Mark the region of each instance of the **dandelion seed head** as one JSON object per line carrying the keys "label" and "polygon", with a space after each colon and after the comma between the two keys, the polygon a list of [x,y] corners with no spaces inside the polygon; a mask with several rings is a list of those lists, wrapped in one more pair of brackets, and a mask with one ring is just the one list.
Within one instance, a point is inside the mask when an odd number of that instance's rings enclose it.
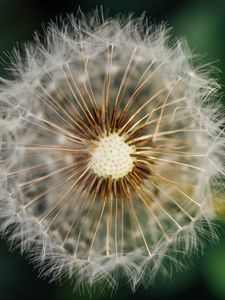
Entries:
{"label": "dandelion seed head", "polygon": [[215,193],[224,186],[219,178],[224,176],[224,134],[221,129],[224,122],[223,112],[216,98],[218,86],[209,74],[193,67],[192,55],[185,41],[179,40],[174,46],[170,46],[169,31],[163,26],[149,25],[145,18],[134,19],[130,16],[127,20],[117,19],[104,20],[96,13],[87,20],[84,16],[70,17],[60,28],[55,25],[49,26],[44,44],[36,36],[36,43],[26,47],[23,55],[16,52],[11,68],[12,80],[1,79],[0,96],[0,155],[1,173],[0,179],[1,191],[0,200],[1,232],[6,234],[10,241],[28,255],[40,270],[40,274],[56,280],[66,277],[74,280],[75,288],[79,289],[83,286],[90,288],[103,282],[111,288],[116,288],[121,278],[125,278],[133,290],[141,283],[148,286],[160,272],[165,276],[170,274],[170,263],[183,264],[182,256],[187,258],[193,250],[202,249],[205,240],[214,240],[216,235],[211,221],[215,215],[213,199]]}

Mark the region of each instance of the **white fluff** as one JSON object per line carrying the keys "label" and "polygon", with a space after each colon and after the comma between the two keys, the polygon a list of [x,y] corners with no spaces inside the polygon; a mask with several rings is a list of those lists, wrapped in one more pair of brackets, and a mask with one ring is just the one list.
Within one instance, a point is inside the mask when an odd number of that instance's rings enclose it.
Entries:
{"label": "white fluff", "polygon": [[[51,24],[46,33],[46,38],[43,44],[36,36],[36,42],[25,46],[22,54],[16,51],[11,66],[12,80],[1,79],[0,94],[0,136],[1,140],[0,173],[0,201],[1,231],[15,247],[19,247],[24,252],[40,271],[40,275],[54,279],[72,278],[76,289],[81,290],[85,286],[89,289],[103,283],[110,288],[116,288],[120,280],[126,280],[134,291],[139,284],[150,285],[158,274],[169,275],[171,265],[181,266],[194,250],[202,249],[206,240],[214,240],[216,235],[211,222],[215,215],[214,194],[224,189],[224,183],[219,179],[225,175],[224,164],[224,133],[221,129],[224,121],[223,109],[216,99],[217,85],[214,80],[209,78],[208,71],[203,73],[193,67],[191,53],[184,40],[179,40],[173,47],[169,46],[168,30],[163,26],[149,25],[147,19],[119,18],[104,20],[96,12],[91,16],[68,17],[61,27]],[[73,142],[58,128],[68,129],[70,121],[66,113],[60,113],[58,107],[65,107],[69,103],[63,98],[68,97],[79,110],[79,106],[68,83],[68,66],[87,102],[88,96],[84,88],[90,79],[94,95],[100,105],[104,79],[107,72],[112,76],[109,92],[111,101],[115,100],[121,81],[133,54],[133,59],[126,88],[120,103],[122,110],[139,82],[143,82],[151,75],[151,80],[143,85],[130,110],[130,117],[153,95],[164,88],[165,92],[143,108],[138,115],[139,120],[149,112],[149,120],[164,118],[162,123],[156,121],[155,125],[149,128],[148,134],[153,135],[153,141],[159,146],[159,138],[163,131],[174,131],[168,144],[169,153],[164,152],[160,157],[154,154],[149,154],[152,160],[158,161],[153,169],[157,177],[148,180],[145,184],[153,200],[149,210],[134,197],[134,208],[139,222],[139,226],[126,198],[123,205],[113,203],[111,234],[106,232],[107,217],[110,210],[110,199],[107,203],[90,252],[90,242],[93,238],[102,204],[100,200],[94,202],[94,207],[85,207],[78,201],[82,198],[79,186],[68,197],[61,210],[42,218],[44,214],[67,192],[70,186],[68,181],[57,190],[51,189],[67,172],[56,173],[37,184],[31,183],[30,187],[16,191],[22,182],[36,180],[74,162],[71,155],[67,153],[62,157],[54,150],[54,146],[71,146]],[[47,144],[51,149],[30,152],[24,147],[31,144]],[[49,189],[42,206],[27,204],[40,194]],[[49,125],[41,120],[49,120],[57,126],[58,134],[48,131]],[[107,69],[108,52],[111,45],[114,51],[111,66]],[[73,233],[63,240],[75,218],[76,226]],[[140,229],[146,238],[148,253]],[[163,182],[163,177],[170,178],[170,183]],[[88,218],[83,226],[82,219],[85,214]],[[19,170],[35,167],[31,172]],[[124,231],[122,248],[121,227]],[[186,156],[177,156],[186,150]],[[106,250],[107,238],[109,246],[108,253]],[[16,176],[10,173],[19,171]],[[79,229],[84,227],[79,236]],[[166,141],[162,141],[165,148]]]}

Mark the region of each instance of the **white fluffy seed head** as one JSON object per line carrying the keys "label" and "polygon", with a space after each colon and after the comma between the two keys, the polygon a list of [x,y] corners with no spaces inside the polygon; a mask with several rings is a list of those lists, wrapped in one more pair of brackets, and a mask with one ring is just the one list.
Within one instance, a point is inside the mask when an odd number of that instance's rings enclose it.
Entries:
{"label": "white fluffy seed head", "polygon": [[65,275],[73,279],[78,290],[83,285],[90,287],[105,281],[112,288],[117,287],[120,277],[126,277],[133,290],[141,283],[149,285],[158,273],[171,274],[167,260],[180,262],[183,253],[186,259],[190,252],[203,246],[205,236],[207,240],[215,238],[211,222],[215,214],[213,199],[215,193],[225,187],[220,177],[224,176],[224,134],[221,130],[224,120],[221,107],[215,99],[218,86],[207,74],[194,69],[191,63],[191,53],[184,41],[179,41],[172,47],[168,47],[168,32],[164,26],[150,26],[144,18],[123,20],[119,19],[102,20],[97,13],[87,19],[83,16],[70,17],[59,30],[54,24],[47,30],[45,46],[37,39],[35,45],[26,46],[26,58],[16,53],[12,68],[13,80],[1,79],[0,96],[0,133],[1,137],[0,152],[0,202],[1,230],[39,266],[42,275],[60,279]]}

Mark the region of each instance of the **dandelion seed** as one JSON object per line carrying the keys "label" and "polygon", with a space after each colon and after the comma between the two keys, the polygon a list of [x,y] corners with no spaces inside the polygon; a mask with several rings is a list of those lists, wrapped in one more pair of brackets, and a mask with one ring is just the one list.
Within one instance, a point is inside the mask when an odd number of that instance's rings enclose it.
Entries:
{"label": "dandelion seed", "polygon": [[218,175],[225,173],[222,159],[224,143],[221,128],[223,121],[218,103],[213,102],[218,85],[212,80],[192,68],[190,54],[185,43],[179,40],[173,48],[168,46],[168,32],[163,26],[151,27],[143,19],[123,21],[119,19],[102,21],[97,14],[88,21],[84,17],[76,19],[72,17],[60,30],[54,24],[49,28],[44,46],[38,39],[35,45],[25,47],[26,58],[16,54],[12,72],[14,80],[1,79],[0,97],[1,121],[1,178],[1,231],[39,266],[41,274],[56,279],[66,276],[75,280],[75,287],[86,285],[90,287],[105,281],[112,287],[116,287],[121,277],[125,277],[133,289],[140,283],[149,284],[157,274],[169,272],[166,260],[180,262],[180,254],[189,254],[193,250],[203,246],[205,237],[213,240],[215,234],[210,220],[214,217],[213,193],[219,188]]}

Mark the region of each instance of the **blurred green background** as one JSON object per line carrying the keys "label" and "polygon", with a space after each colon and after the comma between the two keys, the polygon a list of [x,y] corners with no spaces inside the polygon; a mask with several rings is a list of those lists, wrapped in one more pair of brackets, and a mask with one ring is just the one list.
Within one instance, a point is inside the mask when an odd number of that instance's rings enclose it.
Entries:
{"label": "blurred green background", "polygon": [[[225,0],[142,0],[85,0],[81,1],[69,0],[0,0],[0,54],[7,61],[4,52],[9,50],[17,44],[32,40],[33,32],[37,30],[43,34],[43,24],[47,24],[49,20],[57,16],[76,11],[79,5],[84,12],[88,11],[102,4],[109,17],[120,12],[127,13],[131,11],[138,17],[144,10],[153,22],[159,23],[163,21],[173,28],[173,36],[177,37],[184,36],[195,53],[203,54],[203,63],[213,62],[213,65],[222,71],[217,75],[224,94],[225,72]],[[92,295],[92,299],[167,299],[225,299],[225,224],[220,224],[219,234],[220,242],[216,245],[207,249],[203,255],[196,255],[191,258],[192,262],[188,270],[174,274],[171,279],[158,278],[154,286],[146,290],[140,286],[135,294],[131,293],[128,287],[122,285],[112,297],[106,295],[99,296],[98,292]],[[35,270],[17,251],[10,252],[7,243],[1,240],[0,245],[0,299],[54,299],[58,300],[81,299],[88,299],[87,293],[82,296],[73,291],[73,287],[69,282],[61,286],[57,283],[48,283],[43,279],[39,279]],[[4,68],[0,66],[0,74],[4,76]]]}

